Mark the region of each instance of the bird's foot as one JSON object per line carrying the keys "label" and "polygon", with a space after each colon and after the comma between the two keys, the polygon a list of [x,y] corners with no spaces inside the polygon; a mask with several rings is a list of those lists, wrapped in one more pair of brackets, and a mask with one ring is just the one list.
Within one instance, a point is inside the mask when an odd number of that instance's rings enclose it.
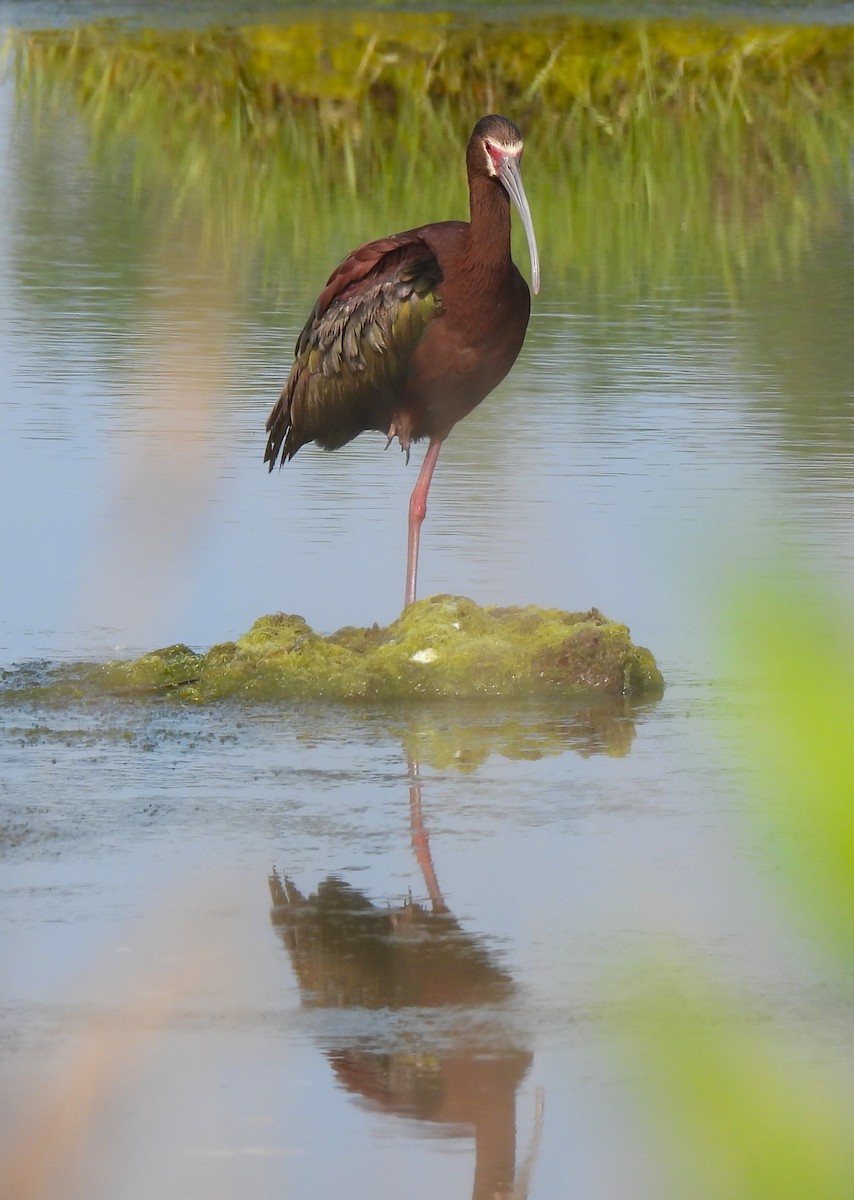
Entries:
{"label": "bird's foot", "polygon": [[410,456],[411,438],[406,429],[401,427],[393,420],[390,425],[387,435],[387,441],[385,449],[389,449],[388,448],[396,436],[398,439],[401,449],[405,454],[405,460],[408,466]]}

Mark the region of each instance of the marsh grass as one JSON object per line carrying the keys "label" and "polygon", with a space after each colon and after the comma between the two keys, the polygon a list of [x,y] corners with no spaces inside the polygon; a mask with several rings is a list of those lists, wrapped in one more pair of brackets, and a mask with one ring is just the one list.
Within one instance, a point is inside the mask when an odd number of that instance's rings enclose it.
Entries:
{"label": "marsh grass", "polygon": [[673,23],[604,23],[552,17],[490,26],[443,14],[328,14],[288,24],[193,32],[129,31],[113,24],[11,36],[9,46],[21,101],[40,123],[51,112],[74,107],[104,168],[131,171],[136,196],[145,195],[154,221],[191,219],[202,241],[239,278],[254,261],[274,278],[321,255],[330,261],[361,240],[436,217],[466,215],[461,149],[473,120],[485,110],[508,111],[523,127],[529,147],[526,175],[550,275],[574,275],[598,291],[637,279],[658,280],[711,273],[733,289],[746,258],[759,249],[781,273],[805,253],[815,232],[840,220],[831,185],[849,170],[854,92],[854,29]]}

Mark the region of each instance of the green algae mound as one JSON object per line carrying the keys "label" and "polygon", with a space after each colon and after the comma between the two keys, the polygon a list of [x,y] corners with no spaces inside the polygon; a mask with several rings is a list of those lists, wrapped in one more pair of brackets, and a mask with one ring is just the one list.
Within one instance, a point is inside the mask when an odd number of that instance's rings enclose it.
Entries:
{"label": "green algae mound", "polygon": [[663,679],[649,650],[633,645],[626,626],[609,620],[594,608],[581,614],[535,608],[482,608],[467,598],[439,595],[415,603],[386,629],[346,627],[327,637],[314,632],[301,616],[278,614],[261,617],[244,636],[199,655],[182,644],[154,651],[132,661],[108,663],[98,668],[98,687],[111,693],[177,692],[184,698],[201,702],[230,697],[262,699],[329,698],[385,701],[418,698],[534,697],[593,692],[618,695],[657,695],[663,690]]}

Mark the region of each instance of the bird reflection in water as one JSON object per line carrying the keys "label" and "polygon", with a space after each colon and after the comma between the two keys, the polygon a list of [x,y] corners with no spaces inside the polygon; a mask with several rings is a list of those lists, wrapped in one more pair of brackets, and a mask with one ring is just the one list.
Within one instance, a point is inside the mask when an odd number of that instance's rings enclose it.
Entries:
{"label": "bird reflection in water", "polygon": [[481,938],[464,930],[447,907],[438,884],[422,815],[418,763],[409,759],[412,844],[430,900],[425,906],[410,898],[397,908],[377,904],[341,878],[331,875],[308,898],[286,877],[271,875],[272,921],[279,929],[297,977],[304,1006],[312,1008],[387,1010],[398,1015],[421,1010],[403,1029],[389,1029],[380,1048],[355,1037],[350,1045],[337,1038],[324,1049],[327,1058],[342,1086],[379,1110],[442,1127],[447,1136],[474,1136],[476,1152],[473,1200],[504,1200],[526,1197],[530,1172],[538,1149],[542,1124],[542,1096],[538,1093],[533,1144],[524,1162],[516,1169],[516,1092],[533,1059],[513,1018],[514,980],[495,960]]}

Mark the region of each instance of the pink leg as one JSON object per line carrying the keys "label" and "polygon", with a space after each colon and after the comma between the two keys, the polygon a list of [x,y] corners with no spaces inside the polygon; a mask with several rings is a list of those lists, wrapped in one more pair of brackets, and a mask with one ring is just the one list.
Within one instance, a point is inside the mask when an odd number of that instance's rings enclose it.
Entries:
{"label": "pink leg", "polygon": [[427,495],[442,443],[442,439],[431,439],[417,481],[410,498],[405,606],[412,604],[415,600],[420,531],[426,512]]}

